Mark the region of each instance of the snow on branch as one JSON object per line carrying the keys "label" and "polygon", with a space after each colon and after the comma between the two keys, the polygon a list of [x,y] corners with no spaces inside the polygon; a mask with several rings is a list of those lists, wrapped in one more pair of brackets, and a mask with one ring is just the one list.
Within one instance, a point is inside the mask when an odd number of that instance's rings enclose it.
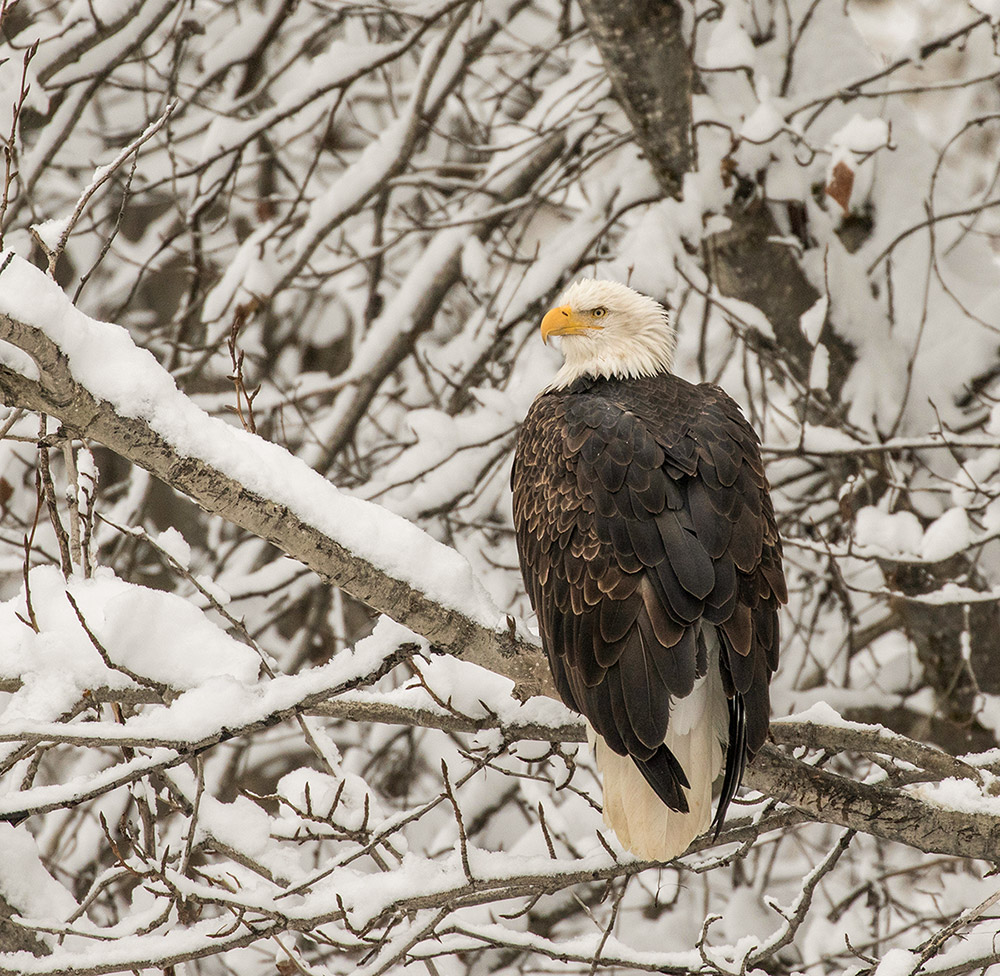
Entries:
{"label": "snow on branch", "polygon": [[[404,520],[372,504],[347,497],[280,448],[205,415],[180,393],[147,352],[138,350],[123,330],[90,319],[72,307],[56,285],[27,263],[8,252],[0,272],[0,337],[31,357],[32,365],[0,366],[0,387],[6,404],[57,416],[71,434],[96,440],[193,497],[199,504],[260,536],[442,648],[520,683],[521,692],[547,688],[548,677],[533,645],[488,624],[497,615],[462,559]],[[1,732],[5,742],[86,744],[100,741],[169,752],[110,770],[86,792],[70,782],[53,794],[51,787],[10,798],[1,808],[8,813],[55,809],[177,764],[184,756],[281,720],[288,709],[300,713],[316,706],[320,714],[473,731],[496,727],[511,737],[581,741],[582,728],[475,711],[472,715],[432,700],[336,693],[316,672],[306,672],[304,691],[293,704],[242,711],[244,721],[221,720],[218,728],[190,730],[180,743],[169,707],[161,718],[105,728],[99,723],[74,732],[62,725],[26,724]],[[932,851],[992,859],[1000,843],[1000,819],[987,808],[973,812],[950,810],[930,793],[924,799],[902,792],[858,783],[789,758],[768,746],[748,772],[745,785],[787,802],[820,821],[837,823]],[[776,741],[819,748],[869,751],[920,764],[937,776],[970,777],[977,791],[977,770],[921,744],[874,729],[782,724],[775,727]]]}
{"label": "snow on branch", "polygon": [[[997,733],[1000,728],[1000,381],[996,337],[998,57],[985,0],[916,6],[771,0],[384,0],[377,4],[181,4],[174,0],[56,0],[25,16],[22,4],[0,3],[0,75],[18,102],[0,113],[6,160],[4,242],[38,264],[31,224],[56,248],[63,216],[81,214],[51,272],[90,318],[25,262],[0,254],[0,419],[0,812],[0,887],[0,973],[169,971],[262,974],[531,973],[547,968],[743,976],[754,971],[958,976],[996,963]],[[537,322],[568,278],[593,274],[620,279],[668,303],[678,329],[677,374],[726,388],[762,437],[791,593],[771,699],[777,719],[722,832],[666,866],[627,858],[602,824],[598,776],[579,720],[551,697],[515,698],[552,687],[533,641],[505,617],[529,617],[508,513],[510,435],[559,358],[537,342]],[[232,384],[252,403],[258,439],[234,428]],[[92,166],[129,157],[85,200]],[[144,126],[172,105],[169,120],[142,144]]]}
{"label": "snow on branch", "polygon": [[206,415],[176,388],[174,381],[147,352],[137,349],[125,330],[92,320],[75,309],[58,287],[32,266],[8,251],[0,265],[0,337],[29,357],[35,366],[0,366],[0,394],[7,405],[42,412],[58,418],[73,435],[95,440],[193,498],[204,510],[217,514],[267,540],[373,608],[386,613],[436,645],[513,679],[529,694],[547,687],[547,672],[536,647],[503,628],[500,615],[462,557],[409,522],[369,502],[349,497],[281,448]]}

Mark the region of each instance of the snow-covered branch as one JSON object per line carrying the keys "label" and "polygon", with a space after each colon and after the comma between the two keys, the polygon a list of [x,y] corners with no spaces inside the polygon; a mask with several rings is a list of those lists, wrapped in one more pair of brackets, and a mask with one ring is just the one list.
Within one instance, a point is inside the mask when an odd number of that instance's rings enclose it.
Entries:
{"label": "snow-covered branch", "polygon": [[273,544],[375,609],[384,612],[440,647],[516,680],[526,695],[548,688],[545,667],[536,647],[507,630],[463,559],[410,524],[373,504],[345,496],[285,450],[207,416],[177,390],[171,378],[120,329],[91,320],[74,309],[58,288],[31,266],[8,251],[0,267],[0,337],[30,358],[36,368],[20,371],[0,365],[0,395],[7,406],[41,412],[59,418],[67,435],[96,441],[193,498],[204,510],[221,516]]}
{"label": "snow-covered branch", "polygon": [[[2,241],[25,259],[0,257],[0,534],[0,811],[0,875],[0,972],[93,973],[153,969],[219,974],[525,974],[548,968],[677,972],[957,975],[996,963],[997,735],[1000,728],[1000,300],[996,277],[1000,67],[987,3],[818,3],[813,0],[382,0],[378,3],[0,2],[0,134],[3,138]],[[677,328],[676,373],[726,388],[762,436],[791,594],[772,691],[774,725],[723,830],[668,866],[624,857],[602,824],[597,774],[577,716],[533,690],[551,690],[530,627],[510,521],[509,451],[514,430],[559,363],[537,340],[537,323],[570,278],[612,277],[667,302]],[[31,225],[55,248],[78,213],[47,279]]]}

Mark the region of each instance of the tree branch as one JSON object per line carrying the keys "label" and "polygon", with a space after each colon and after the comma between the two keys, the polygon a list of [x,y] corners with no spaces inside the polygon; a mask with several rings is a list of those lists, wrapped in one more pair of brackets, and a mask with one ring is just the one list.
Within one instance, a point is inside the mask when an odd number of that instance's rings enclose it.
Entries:
{"label": "tree branch", "polygon": [[[679,4],[655,0],[621,3],[616,0],[580,0],[587,22],[604,62],[615,95],[629,119],[636,138],[666,196],[679,196],[683,178],[692,163],[691,124],[691,93],[694,74],[683,29]],[[705,239],[707,267],[711,280],[722,295],[750,303],[762,311],[772,325],[778,345],[798,380],[808,379],[812,351],[799,326],[800,316],[818,300],[819,292],[806,277],[791,247],[780,239],[781,232],[766,202],[756,197],[749,203],[735,202],[726,210],[732,226]],[[851,346],[826,327],[820,339],[830,350],[830,391],[839,391],[855,358]]]}
{"label": "tree branch", "polygon": [[[445,607],[418,588],[402,572],[393,574],[309,524],[291,506],[248,489],[215,464],[181,451],[145,417],[124,417],[73,376],[73,361],[42,327],[0,311],[0,337],[29,354],[39,373],[39,380],[29,379],[8,366],[0,366],[0,396],[5,404],[54,415],[76,433],[96,440],[194,498],[199,505],[269,541],[326,578],[450,652],[514,680],[520,693],[552,693],[547,667],[537,648],[511,634],[498,632],[467,613]],[[767,746],[747,772],[745,785],[791,804],[820,821],[836,823],[938,853],[995,860],[1000,850],[1000,818],[936,807],[902,791],[857,783],[787,757]],[[113,339],[120,357],[123,337],[113,327],[89,320],[72,308],[56,285],[22,261],[19,272],[29,274],[37,305],[50,313],[61,304],[71,327],[88,328],[90,343]],[[227,434],[245,451],[249,435],[223,424]],[[299,462],[289,454],[280,460],[286,477],[293,477]],[[579,729],[552,728],[552,739],[581,737]],[[906,755],[928,758],[916,743]],[[413,724],[425,724],[429,717],[421,714],[412,717]],[[392,710],[391,721],[406,721],[401,711]],[[872,751],[880,752],[879,741],[871,741]],[[302,476],[315,474],[302,465]],[[442,557],[455,554],[442,546]],[[202,414],[204,424],[218,423]],[[331,487],[332,504],[339,498]]]}
{"label": "tree branch", "polygon": [[[46,323],[24,321],[0,309],[0,338],[28,354],[36,365],[40,379],[30,379],[6,365],[0,365],[0,399],[4,404],[56,416],[73,434],[95,440],[193,499],[204,510],[222,517],[269,542],[375,610],[383,612],[444,650],[513,679],[521,696],[553,692],[548,670],[538,647],[511,632],[497,630],[462,607],[448,607],[429,597],[414,581],[422,575],[415,566],[410,577],[377,564],[311,524],[289,504],[249,489],[217,465],[179,448],[170,434],[156,430],[152,416],[165,405],[150,403],[145,416],[124,416],[74,377],[71,359],[45,331]],[[10,284],[11,294],[25,286],[78,320],[72,325],[90,331],[90,343],[109,338],[124,353],[137,354],[136,348],[121,349],[123,337],[116,327],[92,321],[73,309],[59,288],[28,264],[8,254],[1,275],[24,274],[28,280]],[[306,481],[318,477],[291,454],[282,457],[280,477],[288,483],[306,483],[311,493],[327,485]],[[233,451],[247,453],[246,433],[223,425]],[[444,566],[455,560],[456,552],[424,536],[419,543],[440,552]],[[395,527],[397,518],[374,504],[358,502],[386,522],[385,529]],[[116,369],[159,369],[145,359],[132,365],[118,363]],[[455,579],[455,588],[474,587],[470,568],[463,564],[468,580]],[[343,503],[342,497],[330,486],[330,508]],[[398,532],[415,530],[412,524],[399,520]],[[197,409],[176,390],[186,410]],[[202,414],[205,425],[220,423]]]}
{"label": "tree branch", "polygon": [[926,853],[935,853],[1000,862],[1000,818],[983,812],[954,809],[924,801],[906,792],[857,782],[792,759],[765,745],[748,769],[743,781],[749,786],[804,811],[820,822],[834,823],[882,838],[906,844]]}
{"label": "tree branch", "polygon": [[626,4],[616,0],[581,0],[581,6],[591,33],[604,61],[615,96],[625,112],[665,194],[676,197],[680,196],[683,179],[691,164],[691,92],[692,70],[682,29],[682,10],[673,0],[635,0]]}

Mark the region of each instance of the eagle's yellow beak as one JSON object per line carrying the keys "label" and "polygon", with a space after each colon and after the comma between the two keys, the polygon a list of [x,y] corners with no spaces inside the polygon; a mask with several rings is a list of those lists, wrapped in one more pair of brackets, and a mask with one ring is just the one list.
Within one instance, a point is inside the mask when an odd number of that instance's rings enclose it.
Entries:
{"label": "eagle's yellow beak", "polygon": [[550,336],[577,335],[603,327],[592,323],[577,315],[568,304],[549,310],[542,319],[541,326],[541,332],[543,343],[547,343]]}

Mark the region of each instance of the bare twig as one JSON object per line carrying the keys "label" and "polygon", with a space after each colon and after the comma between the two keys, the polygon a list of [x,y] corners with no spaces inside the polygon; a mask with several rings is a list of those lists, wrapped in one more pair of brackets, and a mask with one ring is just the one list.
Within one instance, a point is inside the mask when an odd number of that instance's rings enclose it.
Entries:
{"label": "bare twig", "polygon": [[[13,107],[10,133],[4,147],[4,174],[2,194],[0,198],[0,247],[2,249],[5,229],[5,220],[10,197],[11,186],[16,175],[16,143],[21,112],[30,89],[27,79],[28,68],[38,49],[39,42],[37,40],[26,49],[22,59],[22,68],[19,93]],[[9,5],[5,0],[2,13],[7,14],[15,4]]]}
{"label": "bare twig", "polygon": [[[49,275],[54,277],[56,264],[65,247],[69,237],[91,198],[114,174],[121,165],[164,126],[178,104],[175,100],[169,104],[161,116],[148,125],[144,131],[118,154],[110,163],[100,167],[96,170],[90,184],[83,191],[69,217],[62,221],[55,242],[50,244],[50,235],[41,232],[37,227],[32,227],[34,237],[47,257]],[[2,203],[6,204],[6,192]],[[2,220],[2,209],[0,209],[0,220]]]}

